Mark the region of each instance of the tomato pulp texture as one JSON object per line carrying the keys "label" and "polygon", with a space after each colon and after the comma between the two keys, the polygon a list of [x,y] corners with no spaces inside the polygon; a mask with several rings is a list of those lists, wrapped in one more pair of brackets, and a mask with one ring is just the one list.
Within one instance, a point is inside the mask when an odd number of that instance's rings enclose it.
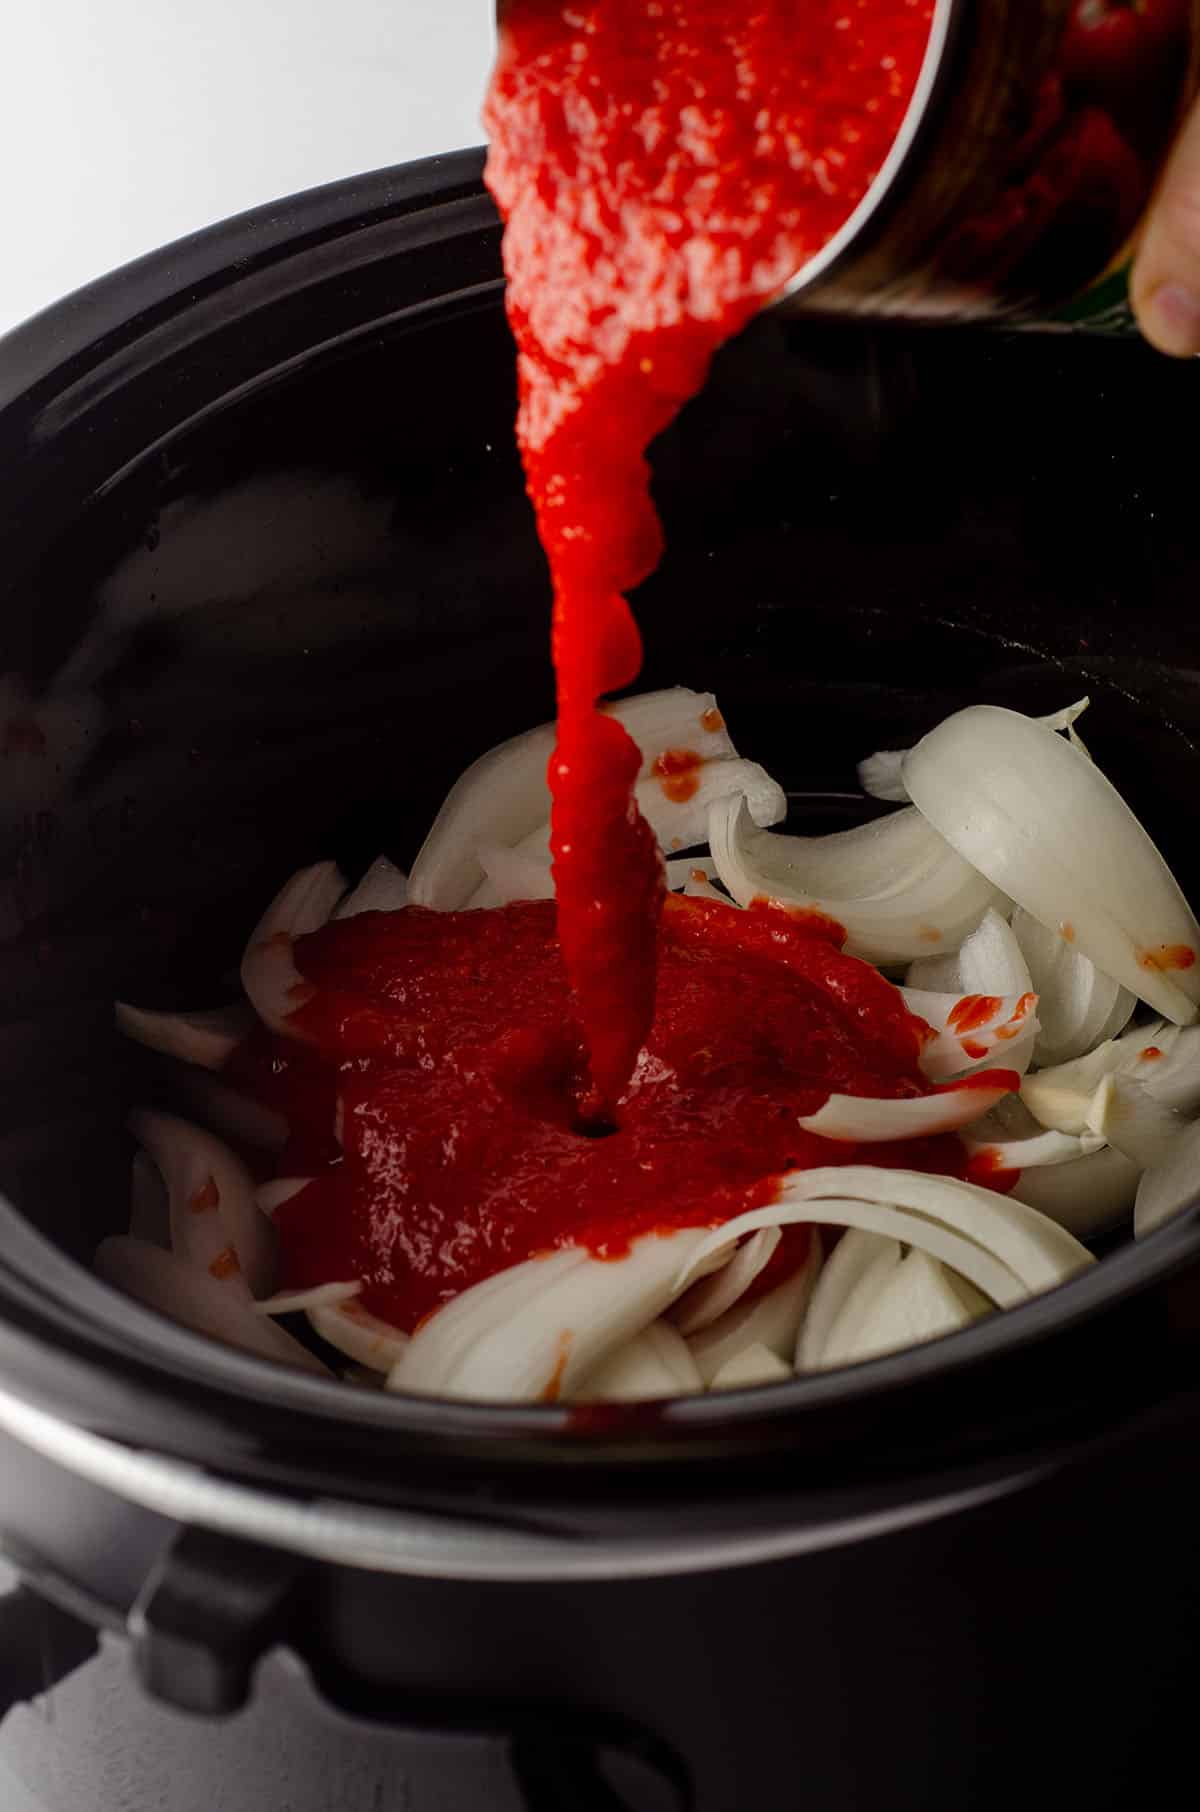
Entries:
{"label": "tomato pulp texture", "polygon": [[558,743],[549,771],[560,945],[590,1063],[581,1081],[581,1112],[611,1120],[650,1028],[655,1004],[655,930],[664,890],[654,839],[631,798],[639,754],[623,728],[596,709],[600,697],[633,681],[642,662],[639,634],[623,595],[653,571],[663,546],[645,459],[646,447],[704,382],[712,354],[829,241],[867,190],[895,137],[914,88],[928,38],[933,4],[925,0],[601,0],[509,0],[485,116],[491,144],[486,177],[504,217],[508,313],[519,351],[519,445],[554,588],[553,647],[558,689]]}
{"label": "tomato pulp texture", "polygon": [[[237,1080],[288,1114],[292,1133],[279,1173],[315,1179],[278,1211],[283,1288],[363,1278],[365,1306],[407,1330],[473,1282],[558,1245],[582,1244],[601,1257],[620,1257],[640,1234],[719,1222],[770,1199],[788,1169],[859,1161],[964,1175],[965,1148],[952,1134],[890,1147],[832,1142],[800,1130],[797,1117],[815,1111],[831,1091],[902,1099],[929,1092],[917,1061],[927,1030],[879,973],[780,909],[760,905],[741,912],[714,902],[671,897],[659,922],[657,1011],[624,1100],[619,1131],[599,1138],[580,1131],[575,1103],[588,1060],[556,936],[554,903],[534,902],[485,911],[369,913],[333,923],[296,943],[295,959],[310,992],[291,1017],[292,1038],[263,1038],[234,1058]],[[780,1249],[768,1282],[802,1260],[809,1231],[798,1228]]]}

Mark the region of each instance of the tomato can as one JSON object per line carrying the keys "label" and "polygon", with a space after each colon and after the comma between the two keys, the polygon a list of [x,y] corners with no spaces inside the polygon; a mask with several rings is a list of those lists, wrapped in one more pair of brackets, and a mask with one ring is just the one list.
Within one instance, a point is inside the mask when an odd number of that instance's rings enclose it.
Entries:
{"label": "tomato can", "polygon": [[994,318],[1021,325],[1121,333],[1133,329],[1127,281],[1143,221],[1181,121],[1200,85],[1200,0],[935,0],[929,45],[912,102],[893,148],[865,197],[833,240],[795,275],[782,300],[785,307],[828,313],[864,313],[935,319]]}

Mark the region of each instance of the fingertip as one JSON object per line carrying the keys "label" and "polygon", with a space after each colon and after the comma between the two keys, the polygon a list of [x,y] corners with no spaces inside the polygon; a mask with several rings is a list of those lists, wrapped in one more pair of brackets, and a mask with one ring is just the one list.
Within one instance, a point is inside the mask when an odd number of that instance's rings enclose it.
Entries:
{"label": "fingertip", "polygon": [[1173,280],[1160,283],[1138,298],[1135,308],[1144,337],[1158,350],[1171,357],[1184,358],[1200,355],[1200,293],[1183,283]]}

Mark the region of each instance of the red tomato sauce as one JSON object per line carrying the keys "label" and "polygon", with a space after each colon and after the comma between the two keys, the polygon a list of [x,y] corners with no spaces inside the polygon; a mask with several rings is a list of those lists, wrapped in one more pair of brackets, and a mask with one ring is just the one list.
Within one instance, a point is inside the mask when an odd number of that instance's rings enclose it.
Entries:
{"label": "red tomato sauce", "polygon": [[507,307],[519,354],[519,445],[554,588],[553,645],[558,691],[558,745],[549,767],[560,944],[590,1060],[583,1081],[585,1111],[611,1119],[650,1026],[655,1004],[655,928],[664,893],[654,840],[631,800],[639,757],[624,728],[596,711],[598,698],[633,682],[641,663],[640,638],[624,596],[653,570],[661,553],[660,527],[650,498],[646,448],[704,382],[712,354],[829,241],[865,193],[897,134],[921,67],[932,14],[932,0],[639,0],[508,0],[485,117],[491,143],[486,177],[506,222]]}
{"label": "red tomato sauce", "polygon": [[[801,1132],[797,1117],[816,1110],[831,1091],[898,1098],[929,1093],[917,1061],[927,1030],[877,972],[780,910],[755,906],[746,911],[672,896],[659,922],[657,1009],[614,1131],[602,1137],[579,1114],[587,1056],[556,934],[554,903],[536,902],[477,912],[435,913],[417,907],[335,921],[295,945],[295,962],[314,992],[290,1018],[296,1038],[262,1036],[233,1062],[241,1081],[288,1115],[292,1135],[278,1172],[315,1180],[277,1212],[284,1289],[363,1278],[365,1306],[407,1330],[467,1286],[540,1252],[573,1243],[615,1259],[642,1233],[715,1223],[772,1198],[780,1174],[795,1168],[865,1161],[963,1176],[966,1152],[955,1136],[863,1148]],[[806,1234],[787,1238],[767,1283],[803,1259]]]}

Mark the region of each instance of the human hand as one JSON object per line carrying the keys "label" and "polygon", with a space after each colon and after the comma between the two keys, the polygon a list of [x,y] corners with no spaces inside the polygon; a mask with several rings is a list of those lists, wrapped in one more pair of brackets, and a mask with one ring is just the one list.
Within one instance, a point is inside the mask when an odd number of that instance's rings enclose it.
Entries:
{"label": "human hand", "polygon": [[1146,338],[1161,351],[1179,357],[1200,355],[1200,102],[1196,103],[1176,144],[1163,179],[1154,198],[1132,275],[1131,296],[1137,319]]}

